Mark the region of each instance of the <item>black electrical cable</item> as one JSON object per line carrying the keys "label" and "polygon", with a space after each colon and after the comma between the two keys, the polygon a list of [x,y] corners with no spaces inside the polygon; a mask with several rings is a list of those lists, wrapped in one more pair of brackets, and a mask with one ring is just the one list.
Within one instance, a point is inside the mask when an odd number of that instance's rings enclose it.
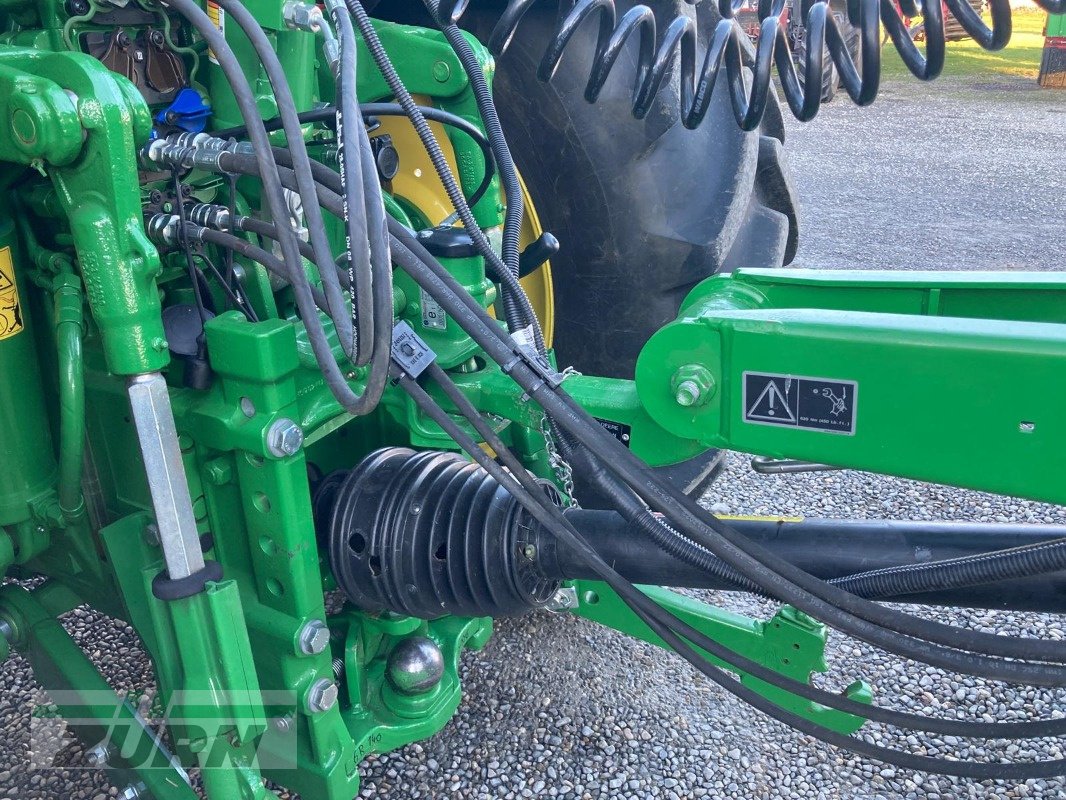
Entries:
{"label": "black electrical cable", "polygon": [[[233,287],[227,283],[223,274],[213,262],[204,253],[194,253],[192,258],[201,260],[211,273],[215,276],[227,298],[236,310],[241,311],[249,322],[259,322],[258,318],[253,308],[234,291]],[[234,251],[227,248],[222,251],[227,254],[232,255]]]}
{"label": "black electrical cable", "polygon": [[[484,161],[484,174],[479,184],[467,200],[468,205],[472,208],[486,195],[496,174],[495,161],[490,143],[479,128],[464,118],[446,111],[430,106],[418,105],[418,109],[426,119],[456,129],[470,138],[480,148]],[[376,102],[360,104],[360,110],[364,119],[385,116],[395,116],[408,117],[399,103]],[[331,105],[300,113],[298,117],[301,123],[328,122],[335,120],[336,107]],[[247,131],[243,125],[217,131],[211,134],[223,140],[232,137],[241,138]],[[277,130],[281,125],[280,118],[273,118],[265,123],[268,131]]]}
{"label": "black electrical cable", "polygon": [[[457,300],[463,297],[461,292],[461,288],[457,286],[452,287],[452,292],[454,296]],[[855,741],[847,737],[842,737],[843,742],[835,742],[844,746],[852,746],[847,744],[847,742]],[[1035,727],[1031,729],[1033,731],[1032,735],[1039,735],[1037,732],[1038,728]],[[416,240],[411,237],[411,243],[418,247],[417,239]],[[403,250],[401,250],[396,253],[402,258],[404,254]],[[970,735],[984,735],[980,733],[974,733],[973,731],[969,731]],[[928,765],[924,765],[920,767],[914,767],[917,768],[929,768]],[[1028,768],[1027,765],[1018,765],[1022,768]],[[1044,723],[1033,723],[1033,725],[1041,725]],[[1002,771],[995,773],[998,775],[1002,775]],[[968,772],[965,774],[975,774],[977,773]],[[880,757],[876,754],[870,754],[876,757]],[[1057,769],[1057,767],[1052,767],[1049,769]],[[328,201],[325,205],[329,207]],[[977,767],[980,769],[985,769],[982,767]],[[446,270],[443,274],[447,275]],[[698,634],[698,632],[693,632],[694,634]],[[449,287],[445,286],[445,290]],[[454,291],[458,288],[458,292]],[[426,253],[425,256],[428,256],[428,253]],[[506,342],[506,339],[501,341]],[[856,749],[854,746],[852,749]],[[1054,774],[1053,772],[1048,774]],[[480,311],[480,306],[479,309]],[[947,721],[950,722],[952,721]],[[966,734],[961,734],[964,735]],[[980,773],[983,774],[985,773]],[[1025,773],[1028,774],[1030,773]]]}
{"label": "black electrical cable", "polygon": [[[510,293],[516,300],[510,307],[512,313],[505,313],[508,329],[512,334],[528,326],[531,330],[534,344],[540,353],[544,352],[543,334],[532,307],[517,278],[498,255],[477,223],[432,131],[397,72],[364,8],[358,0],[345,0],[374,62],[396,99],[405,110],[426,150],[459,217],[478,250],[503,280],[504,294]],[[509,307],[505,302],[505,312]]]}
{"label": "black electrical cable", "polygon": [[264,197],[271,216],[283,231],[279,242],[288,278],[292,280],[302,269],[295,232],[287,225],[288,213],[281,185],[276,172],[277,167],[255,98],[241,66],[224,36],[195,0],[174,0],[169,5],[192,25],[212,51],[230,87],[242,118],[248,127],[248,134],[255,151],[262,154],[257,161],[256,173],[261,178],[264,188]]}
{"label": "black electrical cable", "polygon": [[[254,16],[239,0],[217,0],[229,20],[241,29],[257,54],[273,92],[286,136],[286,145],[292,154],[293,168],[307,221],[308,236],[316,255],[315,264],[331,264],[333,259],[310,169],[310,162],[295,104],[284,69],[272,44]],[[347,312],[347,304],[335,273],[331,268],[320,273],[324,292],[329,302],[338,337],[347,356],[357,365],[364,366],[369,362],[375,342],[373,336],[373,315],[369,254],[362,260],[356,256],[355,267],[356,279],[353,300],[356,325]],[[355,239],[349,252],[361,254],[362,248],[356,248]]]}
{"label": "black electrical cable", "polygon": [[[739,669],[780,688],[818,703],[879,722],[937,734],[989,738],[1027,738],[1066,735],[1066,719],[1041,720],[1018,723],[988,723],[934,718],[868,705],[837,694],[824,691],[782,675],[725,647],[660,608],[661,613],[688,630],[677,630],[695,644]],[[498,459],[546,509],[553,522],[547,527],[557,537],[566,538],[565,545],[570,546],[574,537],[584,540],[580,533],[571,525],[561,510],[545,498],[541,499],[536,491],[536,484],[521,479],[529,476],[516,457],[444,370],[434,362],[425,370],[456,408],[495,453]],[[604,562],[598,555],[590,562],[588,555],[596,552],[585,542],[580,551],[589,567],[603,566]],[[570,533],[565,537],[559,531],[560,526],[566,527]]]}
{"label": "black electrical cable", "polygon": [[[895,612],[835,589],[786,563],[783,569],[792,573],[787,577],[778,574],[732,543],[709,538],[717,554],[773,594],[841,630],[897,654],[957,672],[976,674],[1002,680],[1061,686],[1066,678],[1060,668],[1047,665],[1000,661],[977,653],[959,652],[952,648],[981,650],[975,643],[1053,661],[1062,658],[1062,647],[1044,647],[1050,643],[991,636],[957,629]],[[408,263],[413,278],[445,307],[496,362],[501,364],[531,396],[586,444],[591,444],[597,458],[615,458],[628,469],[629,450],[617,454],[598,438],[603,429],[594,423],[590,425],[584,412],[563,392],[555,393],[536,372],[522,361],[522,357],[494,326],[483,310],[466,295],[454,280],[399,223],[390,222],[390,231],[405,250],[416,254],[415,263]],[[894,630],[902,627],[952,641],[948,648]],[[845,607],[836,606],[817,595],[818,591],[844,596]],[[860,612],[888,622],[884,626],[851,612],[857,603]],[[806,585],[792,583],[793,574]],[[694,529],[701,533],[701,524]]]}
{"label": "black electrical cable", "polygon": [[[982,779],[999,778],[1051,777],[1066,770],[1066,760],[1004,765],[991,763],[953,761],[910,754],[878,746],[831,730],[785,710],[734,679],[726,677],[721,670],[693,651],[660,615],[669,613],[652,603],[602,561],[580,536],[571,536],[565,520],[553,519],[536,489],[531,492],[522,484],[522,477],[528,475],[519,463],[508,471],[487,454],[441,409],[415,380],[397,371],[397,380],[427,415],[436,422],[459,444],[462,449],[519,500],[532,515],[549,528],[557,529],[561,538],[588,558],[603,578],[642,620],[671,647],[705,675],[741,699],[781,722],[824,741],[898,766]],[[689,627],[692,638],[703,639],[721,653],[721,646]],[[508,452],[505,446],[496,453],[501,458]],[[726,657],[737,657],[732,651],[725,650]],[[678,619],[672,622],[686,628]],[[869,707],[859,704],[864,712]]]}
{"label": "black electrical cable", "polygon": [[[439,17],[437,0],[425,0],[426,7],[437,20],[443,33],[463,67],[470,85],[498,166],[506,200],[505,217],[502,246],[502,259],[517,280],[519,274],[519,243],[524,211],[524,199],[516,168],[501,124],[482,64],[478,60],[469,42],[454,20]],[[516,297],[506,292],[503,299],[505,306],[516,303]],[[519,313],[516,306],[512,313]]]}

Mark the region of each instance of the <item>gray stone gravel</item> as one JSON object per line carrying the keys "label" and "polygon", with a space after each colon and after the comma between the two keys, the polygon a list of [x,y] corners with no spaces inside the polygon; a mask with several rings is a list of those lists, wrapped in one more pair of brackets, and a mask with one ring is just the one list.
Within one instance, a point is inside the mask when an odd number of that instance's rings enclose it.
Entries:
{"label": "gray stone gravel", "polygon": [[[849,800],[1066,797],[1063,780],[1010,784],[949,779],[885,767],[818,744],[751,712],[668,654],[573,618],[543,614],[501,623],[485,651],[463,657],[464,703],[452,724],[430,740],[364,762],[364,798],[738,798],[819,798]],[[804,206],[804,231],[797,266],[1053,269],[1066,233],[1066,221],[1046,209],[1063,191],[1061,156],[1066,150],[1066,94],[1028,92],[1020,82],[1005,81],[992,89],[959,84],[890,84],[873,108],[860,111],[837,100],[810,126],[790,125],[789,148]],[[851,472],[768,477],[752,473],[736,453],[706,501],[716,511],[921,519],[1066,522],[1062,508]],[[1063,696],[1029,690],[992,691],[985,683],[903,665],[872,648],[834,637],[827,655],[830,671],[824,685],[840,687],[861,676],[875,685],[880,701],[916,711],[1019,717],[1025,713],[1062,714]],[[80,747],[72,744],[55,772],[28,769],[26,733],[38,688],[20,658],[0,666],[0,800],[114,797],[102,774],[83,770]],[[117,687],[148,696],[152,677],[131,629],[83,611],[66,619],[76,638]],[[920,735],[904,738],[870,728],[872,738],[934,755],[957,751],[966,756],[1062,757],[1058,743],[962,743]],[[934,612],[938,619],[985,630],[1063,638],[1063,620],[1049,615],[952,610]],[[717,593],[712,600],[748,614],[769,615],[773,610],[761,601]]]}

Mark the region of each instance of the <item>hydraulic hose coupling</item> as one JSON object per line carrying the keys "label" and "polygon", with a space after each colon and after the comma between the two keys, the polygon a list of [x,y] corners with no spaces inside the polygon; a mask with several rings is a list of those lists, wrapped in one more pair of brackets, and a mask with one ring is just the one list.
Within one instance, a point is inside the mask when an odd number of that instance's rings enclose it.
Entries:
{"label": "hydraulic hose coupling", "polygon": [[183,243],[183,241],[202,241],[203,226],[189,222],[185,223],[183,237],[181,223],[178,215],[159,213],[151,216],[148,220],[145,227],[150,240],[157,246],[173,247]]}
{"label": "hydraulic hose coupling", "polygon": [[198,168],[215,172],[224,171],[223,160],[227,154],[255,155],[254,147],[248,142],[240,142],[233,140],[225,140],[202,133],[194,133],[182,132],[149,142],[140,152],[141,166],[147,169],[172,168],[187,169]]}

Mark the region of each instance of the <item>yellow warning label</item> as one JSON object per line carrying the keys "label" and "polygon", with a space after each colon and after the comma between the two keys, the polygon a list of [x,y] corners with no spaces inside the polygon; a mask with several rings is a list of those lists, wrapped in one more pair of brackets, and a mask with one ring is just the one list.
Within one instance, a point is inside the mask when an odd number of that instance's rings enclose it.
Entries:
{"label": "yellow warning label", "polygon": [[[208,0],[206,7],[206,12],[212,23],[221,33],[225,34],[225,12],[218,4],[212,0]],[[219,63],[213,50],[208,49],[207,54],[210,61],[218,66]]]}
{"label": "yellow warning label", "polygon": [[11,337],[19,333],[24,327],[15,280],[13,264],[10,247],[0,248],[0,340]]}

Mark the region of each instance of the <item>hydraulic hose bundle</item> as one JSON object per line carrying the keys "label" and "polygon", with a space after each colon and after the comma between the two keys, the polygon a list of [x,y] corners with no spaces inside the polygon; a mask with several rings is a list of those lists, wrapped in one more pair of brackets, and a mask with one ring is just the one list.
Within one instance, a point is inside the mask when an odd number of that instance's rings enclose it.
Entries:
{"label": "hydraulic hose bundle", "polygon": [[[340,94],[334,120],[348,150],[341,175],[309,159],[298,128],[300,120],[263,33],[237,0],[219,2],[253,42],[271,80],[289,143],[281,152],[272,148],[247,81],[225,41],[194,0],[169,0],[171,6],[191,22],[215,53],[238,101],[255,155],[230,152],[217,160],[218,170],[259,176],[272,222],[228,221],[233,229],[277,239],[281,260],[235,235],[182,219],[180,232],[252,256],[291,283],[314,355],[334,395],[351,413],[367,413],[390,377],[528,514],[587,564],[649,627],[705,676],[764,713],[818,739],[900,766],[981,779],[1047,777],[1066,773],[1066,760],[1013,764],[948,760],[899,751],[828,730],[773,703],[707,660],[695,647],[752,676],[806,699],[889,725],[958,736],[1021,738],[1066,735],[1066,719],[999,723],[924,717],[869,705],[789,679],[722,646],[658,606],[615,571],[593,549],[443,369],[432,363],[424,373],[495,455],[490,457],[464,427],[412,376],[390,360],[392,314],[391,265],[404,270],[547,414],[565,456],[615,500],[619,512],[666,550],[689,563],[725,571],[754,590],[795,607],[845,633],[900,656],[948,670],[1003,681],[1055,687],[1066,686],[1066,644],[1001,636],[956,628],[884,607],[812,576],[742,536],[662,480],[601,427],[563,388],[563,379],[542,360],[543,341],[529,303],[518,283],[517,229],[523,212],[515,197],[516,172],[493,109],[480,67],[464,56],[465,41],[456,26],[467,3],[458,1],[446,12],[428,3],[469,74],[486,126],[488,142],[508,200],[503,256],[498,255],[477,225],[423,113],[399,79],[360,1],[345,0],[351,21],[336,1],[330,8],[341,41]],[[724,62],[735,114],[744,128],[759,123],[769,92],[771,62],[776,60],[788,104],[800,119],[811,119],[821,102],[816,89],[801,90],[779,19],[784,4],[764,1],[759,13],[763,20],[750,93],[746,87],[733,5],[721,4],[723,17],[697,80],[694,31],[686,17],[670,23],[660,45],[649,9],[637,5],[616,24],[612,0],[579,0],[566,15],[542,65],[542,77],[549,78],[578,27],[591,15],[599,15],[598,59],[586,95],[593,100],[629,38],[639,34],[640,69],[633,110],[644,114],[679,52],[684,124],[694,128],[704,115],[720,67]],[[353,21],[405,115],[412,121],[466,230],[505,288],[508,332],[499,326],[402,224],[384,214],[381,193],[353,88]],[[862,31],[862,76],[851,60],[824,2],[805,4],[804,19],[808,34],[807,87],[819,86],[823,37],[851,98],[860,104],[873,101],[879,77],[876,0],[849,3],[849,15]],[[298,192],[310,217],[324,210],[346,221],[349,234],[347,281],[338,274],[332,255],[317,238],[301,247],[290,223],[282,189]],[[890,3],[881,4],[881,16],[908,66],[922,78],[934,77],[943,62],[943,32],[939,0],[923,0],[927,30],[927,60],[898,38],[899,18]],[[993,29],[986,29],[961,0],[947,0],[948,6],[984,47],[1003,46],[1010,23],[1006,0],[992,0]],[[369,354],[370,375],[363,395],[352,392],[328,343],[318,307],[334,321],[345,353],[357,363]],[[501,54],[533,0],[512,0],[490,43]],[[303,253],[318,267],[323,289],[311,286],[300,260]],[[342,291],[347,286],[354,295],[354,323]],[[541,597],[546,585],[533,581],[528,590]],[[1064,0],[1041,4],[1060,11]]]}

